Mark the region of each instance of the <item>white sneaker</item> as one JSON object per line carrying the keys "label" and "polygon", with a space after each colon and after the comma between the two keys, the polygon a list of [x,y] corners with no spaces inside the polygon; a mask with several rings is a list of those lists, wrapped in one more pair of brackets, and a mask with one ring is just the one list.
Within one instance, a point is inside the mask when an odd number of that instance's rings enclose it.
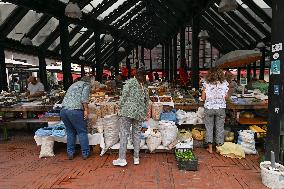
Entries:
{"label": "white sneaker", "polygon": [[125,159],[116,159],[118,160],[113,160],[113,165],[116,166],[121,166],[122,167],[127,165],[127,163]]}
{"label": "white sneaker", "polygon": [[139,165],[139,158],[134,158],[134,165]]}

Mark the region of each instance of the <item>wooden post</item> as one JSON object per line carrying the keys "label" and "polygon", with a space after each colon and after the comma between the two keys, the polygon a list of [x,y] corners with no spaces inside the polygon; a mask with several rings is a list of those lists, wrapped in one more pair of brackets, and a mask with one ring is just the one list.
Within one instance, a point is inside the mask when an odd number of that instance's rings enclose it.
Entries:
{"label": "wooden post", "polygon": [[48,90],[48,84],[47,77],[46,66],[45,53],[44,51],[40,51],[38,52],[39,66],[39,76],[40,80],[44,86],[46,91]]}
{"label": "wooden post", "polygon": [[0,93],[2,90],[7,91],[8,91],[8,85],[7,78],[6,69],[5,56],[4,47],[1,41],[0,42]]}
{"label": "wooden post", "polygon": [[191,65],[192,75],[192,87],[198,90],[199,88],[199,40],[198,35],[200,31],[200,15],[196,15],[193,19],[192,30],[192,61]]}
{"label": "wooden post", "polygon": [[69,36],[68,25],[69,25],[65,18],[61,18],[60,20],[59,18],[60,37],[61,53],[62,68],[63,76],[63,82],[64,90],[67,90],[69,87],[73,82],[71,71],[71,59],[69,43]]}
{"label": "wooden post", "polygon": [[[284,148],[283,144],[280,147],[280,140],[284,141],[283,140],[284,134],[284,93],[283,89],[284,85],[284,51],[276,46],[282,45],[283,47],[284,39],[284,27],[279,27],[282,25],[284,18],[284,0],[272,0],[272,25],[271,29],[272,37],[271,43],[272,45],[271,51],[272,51],[270,59],[271,61],[271,68],[272,68],[269,80],[269,94],[268,92],[269,100],[269,104],[268,106],[269,110],[269,114],[267,135],[265,147],[266,153],[266,160],[270,160],[270,151],[275,151],[275,158],[277,162],[279,161],[280,149],[283,150]],[[278,52],[279,57],[272,55],[277,55]],[[280,65],[280,70],[278,66],[278,65]]]}

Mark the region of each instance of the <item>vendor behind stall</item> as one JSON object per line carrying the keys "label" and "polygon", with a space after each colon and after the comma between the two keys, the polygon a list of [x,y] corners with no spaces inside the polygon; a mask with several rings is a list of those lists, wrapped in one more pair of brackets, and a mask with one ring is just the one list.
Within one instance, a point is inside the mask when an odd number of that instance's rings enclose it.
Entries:
{"label": "vendor behind stall", "polygon": [[30,76],[27,81],[28,81],[28,86],[27,90],[26,95],[28,98],[33,98],[40,97],[44,95],[44,86],[40,81],[35,78],[37,77],[31,76]]}

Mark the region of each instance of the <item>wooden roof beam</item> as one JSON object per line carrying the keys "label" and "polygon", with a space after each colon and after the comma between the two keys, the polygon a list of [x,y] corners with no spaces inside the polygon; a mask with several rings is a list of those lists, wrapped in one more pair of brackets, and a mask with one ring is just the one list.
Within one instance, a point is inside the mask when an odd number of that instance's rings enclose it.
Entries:
{"label": "wooden roof beam", "polygon": [[28,12],[29,10],[25,8],[17,6],[9,15],[4,21],[1,25],[0,28],[0,34],[2,37],[6,37],[16,26]]}
{"label": "wooden roof beam", "polygon": [[[207,14],[207,16],[212,18],[212,20],[215,24],[216,25],[219,27],[221,27],[225,29],[227,33],[228,34],[232,35],[237,42],[238,43],[243,47],[248,48],[250,44],[243,39],[239,34],[227,25],[226,25],[223,20],[222,20],[216,15],[214,11],[209,9],[209,10],[205,12],[207,13],[204,13],[204,14],[208,13]],[[222,23],[223,21],[223,24],[220,23]]]}

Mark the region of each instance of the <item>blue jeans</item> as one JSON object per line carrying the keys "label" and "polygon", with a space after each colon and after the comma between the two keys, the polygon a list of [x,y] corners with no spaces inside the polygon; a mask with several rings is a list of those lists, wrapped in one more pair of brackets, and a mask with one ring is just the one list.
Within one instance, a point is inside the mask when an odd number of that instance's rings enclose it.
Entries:
{"label": "blue jeans", "polygon": [[74,155],[75,151],[76,139],[76,135],[78,135],[80,144],[81,146],[82,154],[83,156],[87,156],[90,154],[90,150],[88,138],[87,133],[87,122],[88,121],[84,120],[83,111],[81,110],[71,110],[63,109],[60,111],[60,115],[63,122],[66,127],[67,139],[67,151],[68,155]]}

